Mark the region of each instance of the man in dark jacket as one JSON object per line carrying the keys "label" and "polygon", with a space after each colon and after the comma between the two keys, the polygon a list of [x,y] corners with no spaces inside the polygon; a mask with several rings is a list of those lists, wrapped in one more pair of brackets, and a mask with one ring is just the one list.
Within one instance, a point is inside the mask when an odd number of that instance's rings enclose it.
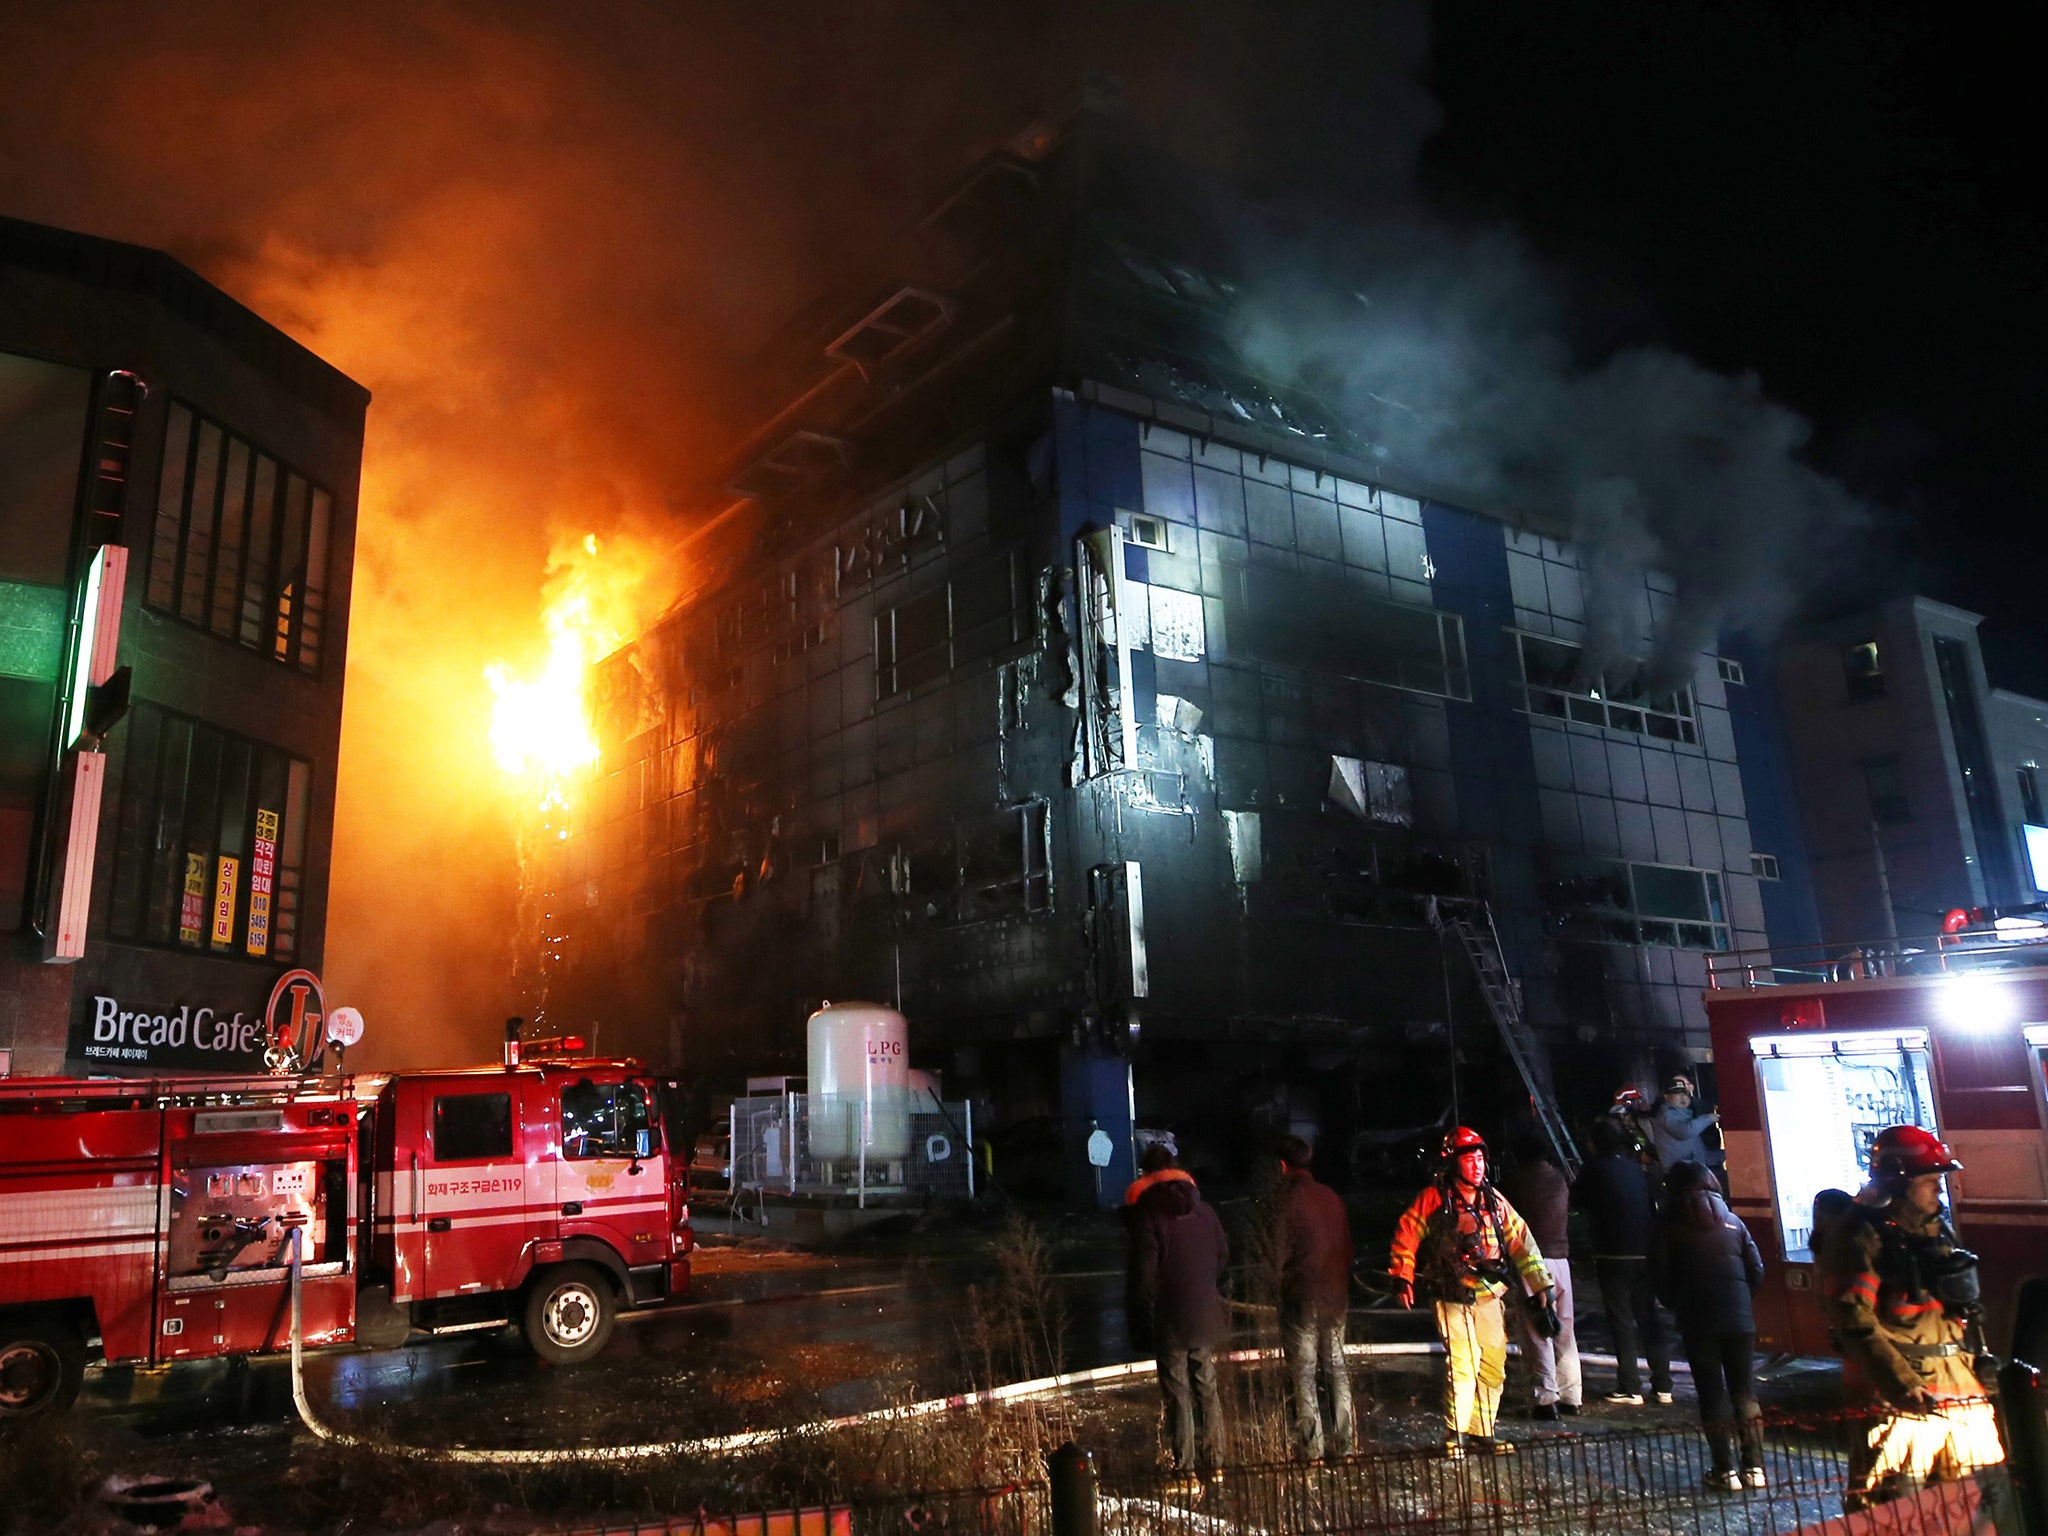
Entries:
{"label": "man in dark jacket", "polygon": [[1654,1177],[1630,1152],[1626,1132],[1608,1115],[1594,1120],[1589,1136],[1595,1155],[1583,1166],[1574,1189],[1574,1200],[1590,1220],[1594,1267],[1612,1333],[1617,1361],[1616,1387],[1603,1400],[1611,1404],[1641,1405],[1644,1401],[1638,1363],[1638,1347],[1648,1351],[1652,1390],[1661,1405],[1674,1402],[1669,1351],[1654,1295],[1648,1257],[1655,1237]]}
{"label": "man in dark jacket", "polygon": [[1202,1201],[1192,1179],[1155,1183],[1129,1210],[1131,1246],[1131,1293],[1143,1331],[1154,1343],[1172,1461],[1184,1478],[1192,1478],[1198,1465],[1212,1476],[1219,1476],[1222,1463],[1222,1416],[1214,1349],[1227,1338],[1228,1320],[1220,1286],[1228,1260],[1228,1242],[1215,1212]]}
{"label": "man in dark jacket", "polygon": [[1750,1233],[1722,1200],[1715,1176],[1701,1163],[1688,1160],[1674,1164],[1666,1179],[1666,1196],[1655,1260],[1657,1290],[1674,1312],[1691,1367],[1711,1459],[1704,1486],[1711,1493],[1765,1487],[1759,1415],[1752,1372],[1756,1328],[1750,1299],[1763,1280],[1763,1261]]}
{"label": "man in dark jacket", "polygon": [[1544,1337],[1530,1322],[1524,1307],[1511,1309],[1525,1357],[1531,1363],[1537,1419],[1544,1422],[1579,1413],[1584,1396],[1576,1336],[1568,1228],[1570,1185],[1544,1139],[1527,1132],[1516,1140],[1517,1163],[1500,1177],[1502,1191],[1527,1222],[1550,1275],[1560,1330],[1554,1338]]}
{"label": "man in dark jacket", "polygon": [[1279,1145],[1282,1179],[1278,1202],[1278,1243],[1281,1338],[1291,1386],[1293,1443],[1297,1455],[1311,1461],[1324,1458],[1326,1423],[1333,1458],[1349,1457],[1355,1450],[1355,1422],[1344,1348],[1354,1248],[1345,1204],[1335,1192],[1317,1182],[1310,1171],[1314,1149],[1301,1137],[1287,1136]]}

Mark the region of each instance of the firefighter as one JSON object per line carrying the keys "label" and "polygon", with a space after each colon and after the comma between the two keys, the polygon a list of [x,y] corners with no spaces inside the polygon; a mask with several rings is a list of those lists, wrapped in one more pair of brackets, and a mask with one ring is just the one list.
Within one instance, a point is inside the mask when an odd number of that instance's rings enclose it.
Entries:
{"label": "firefighter", "polygon": [[[1490,1182],[1487,1145],[1475,1130],[1458,1126],[1443,1142],[1437,1177],[1401,1215],[1392,1245],[1390,1268],[1402,1306],[1413,1307],[1418,1293],[1433,1303],[1436,1326],[1447,1353],[1445,1457],[1463,1458],[1468,1445],[1482,1454],[1511,1454],[1515,1447],[1493,1435],[1505,1378],[1507,1342],[1502,1298],[1525,1287],[1552,1320],[1551,1279],[1524,1220]],[[1545,1331],[1555,1337],[1554,1321]]]}
{"label": "firefighter", "polygon": [[1957,1245],[1942,1208],[1942,1176],[1963,1167],[1941,1140],[1915,1124],[1883,1130],[1872,1144],[1870,1202],[1860,1201],[1832,1220],[1822,1242],[1820,1288],[1829,1301],[1834,1337],[1872,1404],[1884,1412],[1857,1459],[1845,1507],[1859,1507],[1894,1496],[1901,1481],[1952,1478],[2003,1457],[1973,1344],[1980,1336],[1976,1257]]}

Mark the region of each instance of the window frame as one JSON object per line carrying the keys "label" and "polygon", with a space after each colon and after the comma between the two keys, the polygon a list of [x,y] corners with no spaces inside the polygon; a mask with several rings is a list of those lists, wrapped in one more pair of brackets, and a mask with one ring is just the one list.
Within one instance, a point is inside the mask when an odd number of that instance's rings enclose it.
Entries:
{"label": "window frame", "polygon": [[[141,581],[143,605],[151,611],[305,676],[319,678],[325,664],[324,627],[328,566],[335,529],[332,490],[291,462],[183,399],[173,398],[166,416],[148,550]],[[258,507],[258,489],[267,486],[269,506]],[[233,529],[222,521],[233,508]]]}
{"label": "window frame", "polygon": [[[268,964],[294,961],[300,953],[307,892],[306,839],[313,808],[313,763],[289,750],[149,701],[138,701],[128,720],[114,831],[106,934],[113,942],[243,963]],[[216,944],[206,910],[218,890],[224,858],[236,860],[228,942]],[[238,818],[232,824],[219,765],[247,765]],[[277,817],[264,870],[258,838],[266,811]],[[257,896],[265,897],[261,949],[250,949]],[[213,771],[197,769],[203,751],[214,759]]]}
{"label": "window frame", "polygon": [[[1701,867],[1611,858],[1574,858],[1565,860],[1563,870],[1547,878],[1560,883],[1566,878],[1610,878],[1618,871],[1629,897],[1626,907],[1611,903],[1543,901],[1545,925],[1557,936],[1576,940],[1724,953],[1732,947],[1732,925],[1728,910],[1725,872]],[[1666,874],[1686,874],[1699,878],[1705,917],[1645,910],[1638,870]],[[1706,942],[1696,941],[1702,929]]]}
{"label": "window frame", "polygon": [[1733,658],[1716,655],[1717,672],[1725,684],[1736,686],[1747,686],[1746,671],[1741,662]]}
{"label": "window frame", "polygon": [[[948,567],[944,580],[919,592],[907,594],[886,606],[878,605],[872,620],[876,699],[878,703],[909,694],[949,676],[960,665],[977,660],[996,659],[1029,637],[1029,603],[1024,592],[1020,554],[1016,549],[1004,549],[980,561]],[[1007,591],[1007,605],[1001,614],[961,615],[958,601],[961,586],[988,576],[999,568]],[[901,617],[906,610],[929,604],[944,611],[941,636],[918,644],[913,651],[902,651]],[[982,644],[1000,623],[1008,630],[989,645]]]}
{"label": "window frame", "polygon": [[[430,1141],[435,1166],[488,1163],[509,1161],[513,1157],[516,1141],[512,1096],[508,1089],[468,1092],[437,1093],[432,1098],[429,1110]],[[443,1106],[467,1101],[496,1102],[502,1109],[502,1149],[495,1144],[487,1150],[474,1150],[466,1146],[459,1152],[444,1151]],[[495,1120],[487,1128],[494,1136],[501,1128]]]}
{"label": "window frame", "polygon": [[1752,875],[1760,880],[1777,881],[1782,880],[1782,868],[1777,855],[1753,849],[1750,856]]}
{"label": "window frame", "polygon": [[[1601,728],[1639,737],[1698,746],[1700,738],[1697,700],[1690,682],[1670,694],[1648,698],[1638,692],[1613,697],[1603,676],[1589,689],[1563,687],[1554,682],[1530,677],[1528,642],[1564,648],[1583,655],[1584,646],[1576,642],[1508,626],[1506,632],[1513,637],[1516,672],[1512,682],[1520,700],[1516,710],[1533,718],[1558,720]],[[1670,710],[1658,707],[1658,700],[1668,697],[1672,702]],[[1656,729],[1652,722],[1668,722],[1669,730]],[[1556,704],[1555,708],[1540,707],[1539,701]]]}

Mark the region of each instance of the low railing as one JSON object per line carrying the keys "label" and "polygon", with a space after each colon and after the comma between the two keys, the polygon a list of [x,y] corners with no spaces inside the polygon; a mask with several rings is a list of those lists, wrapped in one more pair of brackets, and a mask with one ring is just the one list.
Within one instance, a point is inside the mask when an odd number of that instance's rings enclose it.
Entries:
{"label": "low railing", "polygon": [[[1212,1478],[1179,1479],[1164,1470],[1107,1473],[1077,1494],[1073,1478],[867,1501],[854,1505],[854,1532],[984,1533],[988,1536],[1150,1536],[1155,1533],[1352,1533],[1362,1536],[1559,1536],[1699,1533],[1703,1536],[1783,1536],[1823,1528],[1833,1533],[1864,1528],[1825,1525],[1842,1516],[1878,1415],[1844,1414],[1766,1420],[1761,1458],[1763,1485],[1732,1491],[1708,1490],[1709,1451],[1701,1432],[1689,1426],[1520,1438],[1514,1454],[1445,1459],[1433,1448],[1379,1450],[1331,1464],[1284,1463],[1231,1466]],[[1868,1528],[1887,1532],[2018,1531],[2011,1480],[2001,1463],[1942,1481],[1894,1482],[1883,1488],[1882,1519]]]}
{"label": "low railing", "polygon": [[1810,986],[1867,980],[1939,975],[1963,971],[2048,967],[2048,941],[1959,934],[1913,944],[1892,939],[1863,942],[1785,946],[1710,953],[1706,956],[1707,983],[1711,990],[1743,990],[1774,986]]}

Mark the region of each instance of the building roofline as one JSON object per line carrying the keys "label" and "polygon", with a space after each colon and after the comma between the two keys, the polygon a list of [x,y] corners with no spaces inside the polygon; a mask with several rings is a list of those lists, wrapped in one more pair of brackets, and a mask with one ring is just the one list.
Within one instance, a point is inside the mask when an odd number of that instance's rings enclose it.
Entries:
{"label": "building roofline", "polygon": [[1916,594],[1906,599],[1915,613],[1933,615],[1975,626],[1983,623],[1984,615],[1922,595]]}
{"label": "building roofline", "polygon": [[2023,693],[2017,690],[2000,687],[1993,687],[1988,690],[1990,697],[2005,702],[2016,704],[2038,710],[2044,714],[2048,714],[2048,699]]}
{"label": "building roofline", "polygon": [[242,359],[337,420],[359,425],[371,399],[371,391],[171,256],[151,248],[0,215],[0,264],[149,299],[216,339]]}

